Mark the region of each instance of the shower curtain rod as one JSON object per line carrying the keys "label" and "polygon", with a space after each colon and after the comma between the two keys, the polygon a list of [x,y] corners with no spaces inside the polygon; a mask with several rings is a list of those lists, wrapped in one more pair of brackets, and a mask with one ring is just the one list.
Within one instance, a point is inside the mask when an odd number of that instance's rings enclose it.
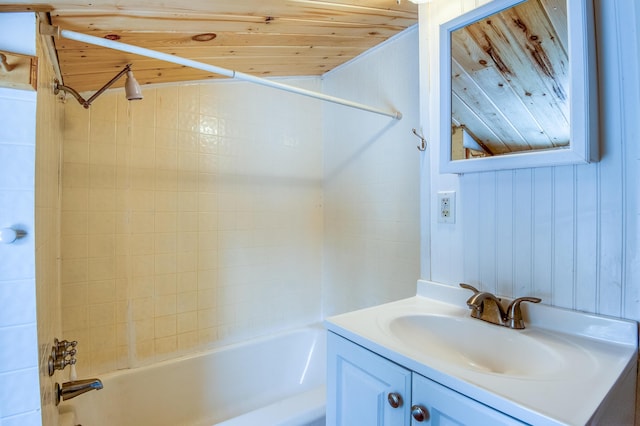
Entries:
{"label": "shower curtain rod", "polygon": [[138,55],[161,60],[221,75],[232,78],[250,82],[277,89],[350,107],[386,116],[398,120],[402,118],[401,112],[384,110],[344,99],[262,78],[236,71],[152,50],[124,43],[63,29],[40,22],[40,31],[42,35],[61,37]]}

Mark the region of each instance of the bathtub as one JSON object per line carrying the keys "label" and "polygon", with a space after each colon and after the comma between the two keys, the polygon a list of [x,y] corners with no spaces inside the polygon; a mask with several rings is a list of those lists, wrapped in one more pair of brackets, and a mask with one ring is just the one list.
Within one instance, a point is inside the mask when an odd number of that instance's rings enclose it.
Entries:
{"label": "bathtub", "polygon": [[224,347],[148,366],[106,374],[100,377],[104,385],[102,390],[90,392],[60,403],[60,426],[82,425],[87,426],[244,426],[249,425],[316,426],[325,425],[325,401],[326,339],[324,329],[319,325],[299,329]]}

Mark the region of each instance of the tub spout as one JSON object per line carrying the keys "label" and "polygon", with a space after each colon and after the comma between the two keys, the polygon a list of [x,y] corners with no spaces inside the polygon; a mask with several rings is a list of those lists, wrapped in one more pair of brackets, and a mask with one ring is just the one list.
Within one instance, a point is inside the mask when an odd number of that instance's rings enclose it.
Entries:
{"label": "tub spout", "polygon": [[60,385],[56,382],[56,405],[58,405],[61,400],[68,400],[92,390],[99,390],[103,388],[101,380],[94,378],[90,379],[80,380],[66,382]]}

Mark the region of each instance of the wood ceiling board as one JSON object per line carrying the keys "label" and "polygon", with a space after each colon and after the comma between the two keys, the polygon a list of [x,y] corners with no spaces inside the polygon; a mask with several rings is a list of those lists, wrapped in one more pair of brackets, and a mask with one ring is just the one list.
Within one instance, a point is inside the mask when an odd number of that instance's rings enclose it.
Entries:
{"label": "wood ceiling board", "polygon": [[144,17],[125,15],[98,15],[84,16],[66,15],[62,17],[52,17],[52,23],[60,28],[85,33],[91,35],[93,31],[108,31],[113,33],[134,29],[139,32],[159,32],[163,31],[172,32],[190,32],[194,34],[224,32],[233,32],[251,34],[287,34],[294,38],[298,35],[333,36],[338,34],[342,36],[374,37],[374,39],[387,38],[407,28],[407,26],[397,25],[373,26],[368,24],[354,23],[343,23],[323,21],[309,21],[276,19],[266,22],[262,19],[246,20],[218,19],[212,20],[197,16],[182,17],[178,19],[173,18]]}
{"label": "wood ceiling board", "polygon": [[55,2],[55,13],[82,13],[89,14],[93,13],[114,12],[127,15],[179,15],[196,14],[274,17],[307,18],[312,17],[325,19],[354,21],[361,20],[377,25],[386,23],[391,19],[415,19],[418,7],[410,2],[402,2],[398,4],[395,0],[335,1],[262,0],[195,0],[187,2],[172,0],[166,1],[130,0],[126,2],[118,1],[93,1],[89,3],[79,3],[62,0]]}
{"label": "wood ceiling board", "polygon": [[543,0],[540,2],[547,16],[554,29],[554,31],[559,38],[562,46],[569,46],[568,35],[568,31],[567,0]]}
{"label": "wood ceiling board", "polygon": [[[456,93],[460,93],[464,90],[467,104],[472,100],[476,111],[481,109],[483,117],[489,126],[500,128],[506,126],[511,130],[502,137],[501,141],[508,144],[515,151],[534,148],[536,149],[549,148],[554,146],[549,136],[539,124],[538,115],[548,113],[548,108],[538,108],[538,102],[531,105],[525,105],[508,84],[499,85],[494,83],[501,80],[501,75],[495,73],[493,69],[488,68],[475,74],[473,80],[468,75],[455,79],[452,83]],[[458,117],[461,122],[465,121],[464,117]],[[491,103],[487,103],[487,99],[491,99]]]}
{"label": "wood ceiling board", "polygon": [[[297,46],[282,46],[266,47],[224,46],[226,47],[186,48],[175,48],[162,50],[162,52],[181,57],[187,57],[194,60],[207,62],[231,58],[259,58],[270,57],[284,59],[288,61],[307,60],[319,60],[333,58],[343,59],[355,57],[360,51],[356,48],[344,48]],[[110,66],[108,62],[114,60],[114,55],[104,49],[61,50],[58,54],[60,64],[64,66],[81,66],[91,68],[92,64],[104,62],[104,66]],[[118,62],[130,62],[141,59],[139,55],[123,52],[119,57]]]}
{"label": "wood ceiling board", "polygon": [[[315,58],[274,57],[266,56],[264,57],[253,57],[249,59],[242,57],[214,58],[202,58],[201,63],[237,71],[248,72],[252,69],[260,69],[264,70],[271,69],[278,72],[284,72],[288,69],[301,69],[324,68],[334,66],[341,61],[336,58],[332,63],[331,58],[325,58],[323,63],[319,63]],[[132,69],[137,76],[141,72],[147,70],[180,69],[192,69],[185,66],[154,59],[143,58],[135,59],[124,61],[117,60],[100,62],[88,62],[84,66],[78,65],[71,68],[76,73],[69,73],[66,77],[71,78],[81,76],[93,76],[103,73],[107,74],[117,72],[128,63],[132,63]]]}
{"label": "wood ceiling board", "polygon": [[[292,46],[297,47],[301,46],[314,47],[348,48],[361,51],[371,45],[374,36],[341,36],[337,35],[320,37],[312,35],[299,35],[295,36],[276,34],[245,34],[230,32],[215,32],[216,36],[213,40],[202,42],[191,39],[200,33],[192,32],[154,32],[156,33],[125,31],[119,32],[97,31],[89,34],[100,38],[117,33],[120,42],[152,49],[160,49],[178,47],[213,47],[228,46],[232,48],[238,46],[253,46],[257,47],[264,46]],[[87,49],[104,49],[95,45],[62,38],[54,40],[57,51]],[[379,42],[384,40],[381,36]]]}
{"label": "wood ceiling board", "polygon": [[46,13],[50,12],[54,9],[53,6],[45,4],[26,4],[16,3],[14,4],[0,4],[0,13],[15,12],[41,12]]}

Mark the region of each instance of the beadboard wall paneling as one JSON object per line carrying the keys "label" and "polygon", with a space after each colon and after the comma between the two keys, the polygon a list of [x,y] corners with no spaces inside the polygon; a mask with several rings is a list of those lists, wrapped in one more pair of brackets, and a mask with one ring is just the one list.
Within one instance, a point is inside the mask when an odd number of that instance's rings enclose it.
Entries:
{"label": "beadboard wall paneling", "polygon": [[[430,145],[430,244],[431,258],[423,257],[422,276],[451,285],[466,282],[507,297],[530,295],[541,297],[545,303],[568,308],[640,320],[640,262],[638,251],[640,210],[638,206],[639,152],[638,148],[640,99],[638,53],[639,6],[632,0],[595,0],[598,59],[601,161],[591,164],[451,175],[438,174],[438,145]],[[485,2],[436,0],[420,8],[420,22],[426,29],[421,32],[421,58],[423,70],[428,70],[431,79],[423,81],[422,102],[430,112],[423,115],[423,127],[428,128],[431,141],[439,141],[439,129],[424,124],[438,122],[438,59],[439,25]],[[457,220],[455,225],[438,224],[435,213],[437,191],[457,191]]]}

